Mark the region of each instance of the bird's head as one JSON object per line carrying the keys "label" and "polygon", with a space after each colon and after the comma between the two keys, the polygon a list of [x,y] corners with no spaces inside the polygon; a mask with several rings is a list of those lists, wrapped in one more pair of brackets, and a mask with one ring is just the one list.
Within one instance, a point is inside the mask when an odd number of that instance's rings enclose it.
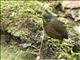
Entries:
{"label": "bird's head", "polygon": [[50,22],[54,20],[55,20],[56,17],[51,14],[51,13],[46,10],[45,13],[43,13],[42,17],[43,15],[43,23],[45,24]]}

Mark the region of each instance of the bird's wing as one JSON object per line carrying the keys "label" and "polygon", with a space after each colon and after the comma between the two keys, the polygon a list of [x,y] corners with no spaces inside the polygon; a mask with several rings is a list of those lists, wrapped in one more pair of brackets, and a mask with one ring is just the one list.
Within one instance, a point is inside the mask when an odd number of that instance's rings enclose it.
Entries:
{"label": "bird's wing", "polygon": [[55,39],[61,38],[61,35],[52,27],[50,23],[48,23],[44,28],[47,35],[53,38],[57,38]]}
{"label": "bird's wing", "polygon": [[68,36],[67,37],[67,32],[66,27],[64,23],[58,20],[55,20],[52,22],[51,23],[55,31],[61,35],[62,37],[67,38]]}

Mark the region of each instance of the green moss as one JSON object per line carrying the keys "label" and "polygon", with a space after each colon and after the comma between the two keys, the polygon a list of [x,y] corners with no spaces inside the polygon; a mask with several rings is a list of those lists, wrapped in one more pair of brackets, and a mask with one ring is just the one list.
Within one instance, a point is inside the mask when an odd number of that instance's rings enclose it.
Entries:
{"label": "green moss", "polygon": [[1,60],[35,60],[35,58],[36,56],[30,53],[28,53],[19,49],[18,47],[14,46],[9,46],[11,47],[5,46],[1,46]]}

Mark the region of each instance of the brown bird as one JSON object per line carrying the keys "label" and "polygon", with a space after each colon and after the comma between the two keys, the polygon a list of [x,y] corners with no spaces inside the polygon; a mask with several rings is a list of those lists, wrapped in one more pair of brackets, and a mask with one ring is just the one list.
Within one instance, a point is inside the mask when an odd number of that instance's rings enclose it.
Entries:
{"label": "brown bird", "polygon": [[[52,15],[52,14],[47,11],[43,14],[43,24],[44,30],[48,36],[55,39],[59,39],[61,44],[64,38],[68,38],[66,27],[65,25],[64,27],[64,23],[60,22],[62,21],[57,20],[57,17]],[[44,37],[41,42],[40,50],[39,51],[39,55],[41,56],[39,56],[41,60],[45,60],[43,59],[42,58],[41,52],[43,44]],[[38,57],[37,56],[37,58],[38,58]],[[37,60],[37,59],[36,58],[36,60]]]}
{"label": "brown bird", "polygon": [[68,38],[66,27],[64,23],[58,20],[57,21],[57,17],[52,15],[52,14],[47,11],[43,14],[43,21],[44,27],[43,25],[44,29],[44,30],[48,36],[55,39],[59,39],[61,43],[62,43],[62,42],[64,38]]}

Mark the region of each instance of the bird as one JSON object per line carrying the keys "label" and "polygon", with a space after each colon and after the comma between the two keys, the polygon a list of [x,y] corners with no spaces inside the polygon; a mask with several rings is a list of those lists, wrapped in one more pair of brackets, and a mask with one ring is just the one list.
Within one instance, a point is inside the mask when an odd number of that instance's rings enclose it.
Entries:
{"label": "bird", "polygon": [[57,19],[58,17],[57,16],[53,16],[51,13],[46,10],[44,14],[42,15],[43,17],[43,28],[46,34],[50,37],[55,39],[59,39],[61,44],[64,38],[67,39],[68,39],[68,33],[66,27],[64,23]]}
{"label": "bird", "polygon": [[[43,33],[45,32],[47,36],[48,35],[50,38],[53,38],[53,39],[59,39],[60,40],[60,44],[62,44],[64,38],[68,39],[68,35],[65,24],[57,19],[57,16],[56,15],[55,16],[51,14],[49,11],[45,10],[45,13],[42,14],[42,20],[43,20],[43,30],[45,31]],[[41,46],[40,45],[39,56],[41,60],[44,58],[42,56],[41,54],[43,53],[41,51],[42,50],[43,42],[44,42],[45,38],[44,38],[45,37],[44,35],[45,35],[45,34],[43,34],[44,37],[42,38],[42,40],[41,40]]]}

